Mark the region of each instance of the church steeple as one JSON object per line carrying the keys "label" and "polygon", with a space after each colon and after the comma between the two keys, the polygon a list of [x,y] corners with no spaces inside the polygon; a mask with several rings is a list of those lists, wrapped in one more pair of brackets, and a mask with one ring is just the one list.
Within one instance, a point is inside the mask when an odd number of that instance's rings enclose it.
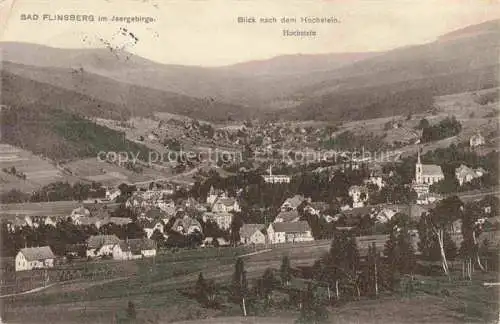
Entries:
{"label": "church steeple", "polygon": [[421,164],[420,153],[420,148],[418,148],[417,157],[417,164]]}

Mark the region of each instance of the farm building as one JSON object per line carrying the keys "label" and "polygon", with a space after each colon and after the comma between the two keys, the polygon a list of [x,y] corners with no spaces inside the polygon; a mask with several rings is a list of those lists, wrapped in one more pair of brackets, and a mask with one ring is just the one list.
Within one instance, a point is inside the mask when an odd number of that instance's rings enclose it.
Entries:
{"label": "farm building", "polygon": [[90,237],[87,241],[87,246],[86,257],[92,258],[112,255],[113,247],[120,242],[119,238],[115,235],[96,235]]}
{"label": "farm building", "polygon": [[311,233],[311,229],[307,221],[298,221],[296,222],[283,222],[273,223],[268,226],[267,232],[270,243],[274,244],[278,243],[297,242],[309,241],[313,241],[314,239]]}
{"label": "farm building", "polygon": [[262,231],[261,230],[266,226],[263,224],[244,224],[240,229],[240,242],[243,244],[263,244],[266,242],[266,238]]}
{"label": "farm building", "polygon": [[156,245],[154,241],[149,239],[130,239],[126,240],[122,240],[118,243],[114,245],[112,249],[112,253],[113,259],[118,260],[130,260],[143,258],[148,257],[152,257],[156,255]]}
{"label": "farm building", "polygon": [[55,257],[50,247],[48,246],[41,247],[24,248],[19,251],[16,256],[15,261],[15,271],[22,271],[35,269],[52,268],[54,265],[54,261]]}

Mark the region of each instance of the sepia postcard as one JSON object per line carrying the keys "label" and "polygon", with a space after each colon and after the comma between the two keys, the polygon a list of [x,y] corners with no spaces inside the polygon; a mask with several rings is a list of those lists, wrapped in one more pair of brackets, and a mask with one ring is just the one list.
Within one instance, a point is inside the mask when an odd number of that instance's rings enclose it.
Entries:
{"label": "sepia postcard", "polygon": [[346,323],[500,323],[500,126],[500,0],[0,0],[0,323],[96,324],[101,323],[267,324]]}

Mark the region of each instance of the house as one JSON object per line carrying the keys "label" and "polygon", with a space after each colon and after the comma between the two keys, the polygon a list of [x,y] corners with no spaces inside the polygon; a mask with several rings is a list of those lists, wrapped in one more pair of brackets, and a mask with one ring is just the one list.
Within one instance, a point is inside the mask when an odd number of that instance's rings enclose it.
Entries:
{"label": "house", "polygon": [[72,211],[70,215],[71,219],[74,221],[79,218],[82,217],[89,217],[91,214],[89,210],[82,205],[83,206],[78,207],[73,210]]}
{"label": "house", "polygon": [[272,166],[270,166],[268,175],[264,175],[262,176],[264,180],[265,183],[273,184],[290,183],[291,179],[288,175],[276,175],[272,174]]}
{"label": "house", "polygon": [[281,211],[292,211],[297,210],[298,207],[306,200],[304,196],[299,195],[295,195],[295,196],[286,199],[282,204],[280,208]]}
{"label": "house", "polygon": [[318,216],[326,212],[329,208],[329,204],[325,202],[309,202],[304,208],[304,212],[309,213],[309,214]]}
{"label": "house", "polygon": [[206,199],[206,203],[211,206],[220,198],[228,198],[227,193],[224,191],[220,189],[214,189],[213,186],[211,186]]}
{"label": "house", "polygon": [[80,217],[74,221],[74,224],[77,225],[86,226],[95,225],[98,230],[101,227],[102,223],[102,219],[100,219],[97,217]]}
{"label": "house", "polygon": [[202,227],[199,221],[186,215],[184,215],[184,216],[175,220],[172,226],[172,230],[184,235],[188,235],[196,232],[203,233],[202,228]]}
{"label": "house", "polygon": [[376,212],[374,217],[375,217],[376,222],[381,223],[386,223],[390,221],[397,213],[398,212],[394,209],[388,208],[389,207],[384,207],[377,212]]}
{"label": "house", "polygon": [[229,213],[221,212],[222,213],[205,212],[202,217],[203,221],[206,222],[210,220],[216,223],[219,228],[225,230],[229,229],[233,218],[233,214]]}
{"label": "house", "polygon": [[236,199],[232,197],[228,198],[220,198],[216,200],[212,207],[212,212],[218,213],[222,213],[237,212],[241,211],[240,205]]}
{"label": "house", "polygon": [[363,207],[368,199],[368,191],[367,187],[354,185],[349,188],[348,193],[351,198],[352,198],[353,202],[353,208],[356,208]]}
{"label": "house", "polygon": [[122,240],[118,243],[114,245],[112,251],[112,255],[114,260],[130,260],[144,258],[148,257],[152,257],[156,255],[156,245],[154,241],[149,239],[129,239],[127,240]]}
{"label": "house", "polygon": [[22,248],[17,254],[15,258],[15,271],[22,271],[35,269],[39,269],[50,268],[54,267],[54,262],[55,256],[50,247],[48,246],[44,246],[40,247]]}
{"label": "house", "polygon": [[282,222],[296,222],[300,220],[300,215],[297,210],[293,210],[289,211],[282,211],[278,214],[273,222],[275,223]]}
{"label": "house", "polygon": [[475,169],[470,168],[465,165],[461,164],[458,168],[455,169],[455,174],[456,178],[461,186],[465,183],[471,182],[473,179],[478,178],[484,175],[485,170],[481,168]]}
{"label": "house", "polygon": [[158,220],[159,221],[144,221],[143,224],[143,229],[148,239],[151,238],[151,237],[156,230],[163,234],[164,232],[164,226],[163,222]]}
{"label": "house", "polygon": [[470,147],[477,147],[485,144],[485,140],[483,136],[479,133],[481,132],[477,132],[476,134],[470,137],[469,142]]}
{"label": "house", "polygon": [[56,227],[57,223],[57,220],[54,218],[49,216],[47,217],[46,217],[44,221],[44,225],[49,226],[51,226]]}
{"label": "house", "polygon": [[244,224],[240,229],[240,242],[243,244],[264,244],[266,241],[266,236],[262,233],[262,229],[265,228],[265,224]]}
{"label": "house", "polygon": [[103,220],[101,225],[103,225],[109,223],[116,224],[114,225],[124,226],[130,223],[132,223],[132,219],[127,217],[110,217],[104,220]]}
{"label": "house", "polygon": [[213,239],[215,238],[212,237],[207,237],[203,240],[202,245],[202,247],[213,246],[217,246],[222,247],[231,245],[230,244],[230,242],[225,239],[221,237]]}
{"label": "house", "polygon": [[314,239],[311,232],[311,229],[307,221],[299,221],[295,222],[285,222],[271,223],[268,228],[267,231],[269,242],[273,244],[281,243],[296,242],[313,241]]}
{"label": "house", "polygon": [[371,184],[375,185],[380,189],[382,189],[385,185],[384,179],[383,176],[383,171],[380,165],[376,165],[371,171],[368,179],[363,182],[366,184]]}
{"label": "house", "polygon": [[118,189],[112,190],[107,189],[105,195],[105,199],[108,201],[113,201],[121,195],[121,191]]}
{"label": "house", "polygon": [[93,258],[112,255],[112,251],[114,246],[120,242],[120,239],[115,235],[95,235],[88,238],[87,243],[87,247],[86,256],[89,258]]}

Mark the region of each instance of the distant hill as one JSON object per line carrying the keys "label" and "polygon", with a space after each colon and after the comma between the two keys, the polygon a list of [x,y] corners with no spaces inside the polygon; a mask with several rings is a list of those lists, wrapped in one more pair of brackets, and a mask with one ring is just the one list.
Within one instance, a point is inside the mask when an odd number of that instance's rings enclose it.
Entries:
{"label": "distant hill", "polygon": [[[498,20],[467,28],[465,32],[457,31],[432,43],[397,49],[335,70],[330,79],[320,82],[297,91],[291,100],[302,102],[296,107],[279,113],[281,118],[318,119],[356,119],[380,117],[411,112],[422,112],[432,108],[432,97],[435,96],[498,86],[499,75],[500,35],[500,25]],[[468,34],[467,30],[474,30],[474,37],[456,37],[457,35]]]}
{"label": "distant hill", "polygon": [[98,117],[116,119],[126,119],[132,116],[149,116],[156,112],[168,112],[211,121],[225,121],[229,118],[238,119],[244,119],[249,117],[249,111],[240,106],[217,101],[212,98],[198,99],[174,93],[121,82],[79,69],[30,66],[4,61],[2,73],[3,89],[2,103],[13,106],[19,106],[32,103],[74,111],[90,117]]}
{"label": "distant hill", "polygon": [[[85,106],[94,100],[113,116],[140,115],[158,111],[174,113],[207,120],[245,119],[251,117],[293,119],[361,119],[432,110],[432,97],[436,96],[497,86],[499,78],[500,34],[500,21],[491,21],[467,27],[439,37],[432,43],[399,48],[383,53],[340,53],[309,55],[285,55],[266,60],[246,62],[228,66],[215,68],[161,64],[123,52],[111,52],[106,49],[58,49],[34,44],[0,43],[6,63],[4,67],[8,75],[23,78],[11,81],[13,91],[25,92],[28,99],[17,98],[15,93],[7,95],[15,106],[16,101],[36,100],[51,106],[61,101],[66,104],[72,100],[64,98],[74,92],[79,99],[75,106],[82,106],[86,112],[104,114],[98,109]],[[23,89],[23,84],[37,84],[41,82],[41,90],[33,89],[34,95]],[[50,92],[52,99],[43,98]],[[58,88],[51,91],[47,85]]]}
{"label": "distant hill", "polygon": [[141,156],[147,157],[148,150],[145,146],[126,140],[124,134],[96,124],[73,113],[54,108],[45,108],[34,104],[27,106],[7,109],[3,109],[0,113],[1,142],[15,146],[53,160],[73,160],[88,157],[96,157],[100,151],[129,152],[141,152]]}
{"label": "distant hill", "polygon": [[232,65],[219,69],[224,69],[246,75],[259,76],[280,76],[284,77],[292,75],[303,74],[309,74],[315,72],[322,72],[334,70],[340,67],[372,57],[382,54],[375,52],[363,52],[357,53],[338,53],[316,54],[307,54],[285,55],[274,57],[270,59],[250,61]]}
{"label": "distant hill", "polygon": [[[68,69],[76,71],[82,70],[86,73],[100,76],[123,83],[202,99],[211,98],[219,102],[245,106],[246,111],[264,107],[267,103],[289,95],[295,90],[331,77],[327,72],[377,54],[375,53],[342,53],[310,55],[294,55],[280,56],[267,60],[247,62],[223,67],[208,67],[162,64],[126,53],[112,52],[106,49],[60,49],[35,44],[4,42],[0,44],[3,51],[3,60],[29,66]],[[30,74],[24,73],[23,76],[30,78]]]}

